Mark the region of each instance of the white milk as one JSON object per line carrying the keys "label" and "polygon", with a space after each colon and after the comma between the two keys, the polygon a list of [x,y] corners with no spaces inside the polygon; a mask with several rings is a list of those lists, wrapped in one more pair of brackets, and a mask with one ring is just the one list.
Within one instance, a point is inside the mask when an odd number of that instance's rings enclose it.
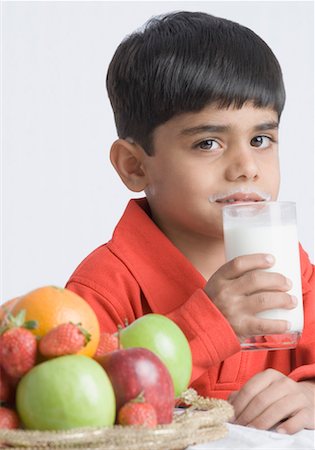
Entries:
{"label": "white milk", "polygon": [[275,263],[268,271],[281,273],[292,281],[293,285],[291,290],[287,293],[297,296],[298,304],[296,308],[290,310],[282,309],[275,309],[262,312],[257,314],[258,316],[269,319],[279,319],[291,321],[291,328],[290,332],[302,332],[303,326],[303,310],[300,263],[297,232],[297,228],[295,224],[268,226],[247,226],[245,222],[240,226],[232,226],[225,229],[224,236],[227,261],[239,256],[257,253],[265,253],[272,254],[275,258]]}

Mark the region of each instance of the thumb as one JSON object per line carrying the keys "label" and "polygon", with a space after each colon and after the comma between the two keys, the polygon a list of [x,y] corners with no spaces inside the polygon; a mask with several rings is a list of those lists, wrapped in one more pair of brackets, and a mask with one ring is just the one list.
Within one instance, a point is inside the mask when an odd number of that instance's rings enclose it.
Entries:
{"label": "thumb", "polygon": [[231,393],[228,398],[228,401],[232,404],[239,392],[240,391],[235,391]]}
{"label": "thumb", "polygon": [[[229,403],[233,406],[233,402],[237,396],[238,395],[238,391],[235,391],[231,393],[228,398]],[[236,418],[235,414],[235,410],[233,416],[229,421],[230,423],[234,423]]]}

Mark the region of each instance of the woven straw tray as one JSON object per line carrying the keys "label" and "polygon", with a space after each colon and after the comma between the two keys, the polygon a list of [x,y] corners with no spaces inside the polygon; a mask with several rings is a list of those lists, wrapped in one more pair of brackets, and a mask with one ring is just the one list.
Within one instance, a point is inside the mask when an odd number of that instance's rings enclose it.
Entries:
{"label": "woven straw tray", "polygon": [[192,406],[183,410],[175,410],[172,424],[160,425],[152,429],[139,427],[117,425],[105,428],[79,428],[63,431],[41,431],[19,430],[0,430],[0,448],[39,450],[40,449],[67,449],[79,448],[87,450],[92,449],[121,450],[179,450],[191,445],[199,444],[224,437],[228,431],[224,423],[233,417],[233,408],[229,403],[223,400],[201,397],[193,389],[189,389],[181,395],[183,402]]}

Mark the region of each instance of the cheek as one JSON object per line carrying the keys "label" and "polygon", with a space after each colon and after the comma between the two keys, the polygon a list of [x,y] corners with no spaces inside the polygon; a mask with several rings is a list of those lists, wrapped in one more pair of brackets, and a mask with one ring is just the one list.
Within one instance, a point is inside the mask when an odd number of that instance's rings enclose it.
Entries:
{"label": "cheek", "polygon": [[269,189],[269,191],[272,195],[274,201],[276,199],[279,193],[280,185],[280,172],[276,168],[272,171],[270,171],[268,176],[267,177],[267,185]]}
{"label": "cheek", "polygon": [[263,178],[265,184],[273,194],[277,194],[279,190],[280,180],[280,170],[279,161],[278,157],[274,157],[266,161],[265,161],[262,167],[262,180]]}
{"label": "cheek", "polygon": [[166,194],[171,195],[177,192],[186,191],[190,190],[194,183],[196,179],[189,169],[190,168],[186,168],[179,164],[169,162],[168,164],[161,164],[157,165],[150,173],[148,181],[147,191],[152,195],[162,195]]}
{"label": "cheek", "polygon": [[150,172],[148,179],[148,183],[145,190],[146,195],[151,198],[159,196],[160,197],[164,197],[179,189],[179,183],[181,179],[176,172],[169,167],[165,167],[156,167],[155,170]]}

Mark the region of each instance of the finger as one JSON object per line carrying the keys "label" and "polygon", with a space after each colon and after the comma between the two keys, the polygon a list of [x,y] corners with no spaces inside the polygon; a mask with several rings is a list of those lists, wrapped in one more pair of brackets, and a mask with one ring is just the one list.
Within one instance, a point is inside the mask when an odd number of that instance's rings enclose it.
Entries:
{"label": "finger", "polygon": [[263,311],[277,308],[292,309],[297,306],[297,298],[286,293],[279,293],[261,292],[250,296],[244,300],[247,304],[247,311],[254,314]]}
{"label": "finger", "polygon": [[257,336],[272,335],[281,334],[285,334],[289,332],[291,328],[291,324],[288,320],[269,319],[265,319],[253,316],[247,316],[243,318],[241,326],[243,330],[246,330],[246,335],[245,333],[241,333],[243,337]]}
{"label": "finger", "polygon": [[236,420],[240,416],[245,409],[252,400],[255,397],[272,383],[276,380],[283,378],[284,376],[283,374],[273,369],[268,369],[264,371],[259,373],[254,376],[243,386],[239,392],[232,401],[232,404],[235,410]]}
{"label": "finger", "polygon": [[276,431],[282,434],[293,434],[299,432],[305,428],[309,429],[313,429],[314,425],[314,413],[313,416],[313,423],[308,425],[310,421],[309,417],[311,413],[305,409],[302,409],[296,413],[296,414],[284,421],[277,427]]}
{"label": "finger", "polygon": [[[297,395],[293,396],[286,396],[279,400],[275,402],[267,408],[260,414],[256,416],[253,420],[246,423],[247,426],[252,427],[263,430],[267,430],[271,428],[280,422],[289,417],[293,417],[298,414],[301,408],[301,404],[297,409],[296,404],[296,399],[300,396]],[[284,420],[280,427],[286,422]],[[243,424],[238,421],[236,422],[239,424]]]}
{"label": "finger", "polygon": [[239,277],[249,271],[252,271],[258,269],[266,269],[272,267],[275,261],[274,257],[272,255],[264,254],[254,254],[250,255],[245,255],[237,257],[225,264],[219,269],[223,276],[228,279],[234,279]]}
{"label": "finger", "polygon": [[[293,405],[294,410],[302,406],[301,400],[302,396],[298,396],[295,402],[290,398],[288,401],[288,394],[294,393],[295,382],[287,377],[280,377],[255,396],[248,404],[241,414],[239,414],[236,420],[237,423],[243,425],[248,425],[250,424],[258,428],[267,429],[276,424],[284,418],[288,417],[288,413],[292,411],[287,409]],[[290,401],[290,406],[286,402]],[[283,403],[283,398],[286,401]]]}
{"label": "finger", "polygon": [[[228,398],[228,400],[232,405],[234,398],[238,395],[238,391],[235,391],[231,393]],[[235,423],[235,412],[229,421],[231,423]]]}
{"label": "finger", "polygon": [[286,292],[292,288],[292,282],[282,274],[273,272],[268,272],[261,270],[253,270],[246,273],[238,279],[238,282],[243,289],[243,292],[248,295],[255,293],[259,291],[275,291]]}

